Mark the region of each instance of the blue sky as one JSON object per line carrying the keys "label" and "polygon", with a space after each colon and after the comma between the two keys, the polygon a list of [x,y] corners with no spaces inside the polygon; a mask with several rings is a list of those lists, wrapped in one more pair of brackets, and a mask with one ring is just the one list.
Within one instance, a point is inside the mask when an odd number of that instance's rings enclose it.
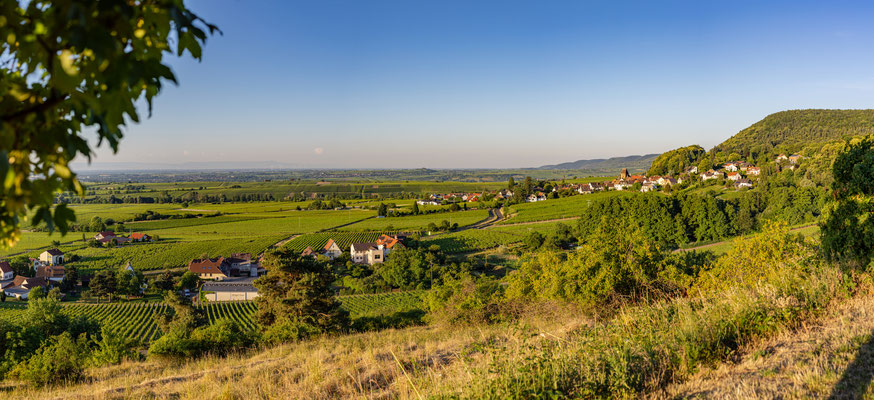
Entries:
{"label": "blue sky", "polygon": [[867,2],[623,1],[272,1],[194,0],[188,6],[225,31],[207,42],[203,61],[171,60],[181,85],[167,87],[156,101],[153,117],[129,128],[117,155],[101,149],[94,166],[112,162],[170,163],[274,161],[307,168],[527,167],[574,160],[661,152],[691,143],[710,147],[773,112],[801,108],[873,108],[874,96],[874,3]]}

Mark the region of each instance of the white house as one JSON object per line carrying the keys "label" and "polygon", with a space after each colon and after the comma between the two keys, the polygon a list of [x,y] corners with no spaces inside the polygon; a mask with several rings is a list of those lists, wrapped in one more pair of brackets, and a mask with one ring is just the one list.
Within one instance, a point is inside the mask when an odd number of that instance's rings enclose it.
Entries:
{"label": "white house", "polygon": [[752,167],[748,167],[746,173],[749,175],[753,175],[757,176],[760,175],[760,168],[758,167],[750,166]]}
{"label": "white house", "polygon": [[39,259],[42,263],[49,265],[60,265],[64,263],[64,253],[57,249],[51,249],[47,250],[40,254]]}
{"label": "white house", "polygon": [[14,278],[14,271],[11,266],[7,261],[2,261],[4,262],[0,262],[0,274],[3,274],[0,277],[0,281],[6,281],[10,280]]}
{"label": "white house", "polygon": [[385,259],[385,247],[376,243],[353,243],[350,247],[351,258],[354,263],[373,265],[377,263],[383,263]]}
{"label": "white house", "polygon": [[718,179],[723,177],[723,173],[712,170],[710,170],[706,172],[701,174],[701,179],[704,181],[712,179]]}
{"label": "white house", "polygon": [[735,185],[738,189],[743,188],[749,188],[753,187],[753,185],[751,181],[746,179],[740,179],[735,182]]}
{"label": "white house", "polygon": [[734,181],[738,181],[743,178],[742,177],[739,172],[729,172],[726,178],[729,180]]}
{"label": "white house", "polygon": [[322,254],[332,260],[342,255],[343,251],[342,250],[333,239],[329,239],[325,246],[323,248]]}

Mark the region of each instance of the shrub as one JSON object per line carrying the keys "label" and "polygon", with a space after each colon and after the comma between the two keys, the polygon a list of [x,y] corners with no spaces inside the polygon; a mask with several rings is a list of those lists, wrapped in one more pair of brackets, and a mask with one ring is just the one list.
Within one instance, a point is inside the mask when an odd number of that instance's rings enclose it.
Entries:
{"label": "shrub", "polygon": [[15,367],[11,373],[12,377],[37,385],[45,385],[80,380],[83,376],[87,345],[86,337],[81,335],[79,340],[75,341],[67,331],[52,338],[48,344],[36,350],[32,356]]}
{"label": "shrub", "polygon": [[500,307],[504,294],[504,286],[498,281],[489,277],[476,278],[469,275],[454,279],[447,279],[445,283],[428,291],[424,300],[430,313],[431,318],[437,320],[446,320],[454,323],[491,322],[499,316]]}

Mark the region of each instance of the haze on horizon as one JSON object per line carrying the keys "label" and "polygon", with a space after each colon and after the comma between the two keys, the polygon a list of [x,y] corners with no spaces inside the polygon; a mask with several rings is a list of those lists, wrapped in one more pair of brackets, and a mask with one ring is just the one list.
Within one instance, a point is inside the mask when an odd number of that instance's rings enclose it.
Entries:
{"label": "haze on horizon", "polygon": [[815,108],[872,108],[874,94],[874,25],[870,24],[874,4],[863,2],[680,2],[559,1],[553,2],[477,1],[408,2],[400,1],[266,1],[257,3],[229,0],[196,0],[189,6],[225,32],[208,40],[202,64],[184,58],[173,63],[180,85],[169,85],[155,102],[154,116],[128,128],[117,156],[103,146],[91,168],[123,163],[164,164],[274,161],[300,168],[492,168],[530,167],[584,159],[656,153],[691,144],[711,147],[770,113],[788,109]]}

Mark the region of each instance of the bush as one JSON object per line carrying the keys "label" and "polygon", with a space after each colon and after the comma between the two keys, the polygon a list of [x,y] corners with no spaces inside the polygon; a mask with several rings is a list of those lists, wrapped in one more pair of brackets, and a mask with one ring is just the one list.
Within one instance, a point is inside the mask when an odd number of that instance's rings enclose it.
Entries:
{"label": "bush", "polygon": [[262,335],[263,341],[270,344],[275,344],[299,341],[316,335],[322,332],[320,329],[312,325],[305,323],[286,319],[272,325],[265,329]]}
{"label": "bush", "polygon": [[428,291],[424,299],[430,313],[430,318],[434,320],[444,320],[453,323],[491,322],[498,318],[504,293],[504,286],[498,281],[489,277],[476,278],[469,275],[456,279],[448,279],[442,286],[436,287]]}
{"label": "bush", "polygon": [[67,331],[52,338],[48,344],[36,350],[30,358],[16,366],[11,373],[12,377],[40,386],[80,380],[83,376],[87,345],[86,336],[81,336],[77,343]]}
{"label": "bush", "polygon": [[196,357],[209,353],[223,355],[238,349],[247,348],[253,344],[255,338],[235,321],[228,319],[219,319],[211,325],[194,329],[190,333],[184,329],[173,329],[152,343],[149,349],[149,354],[154,356],[183,358]]}

